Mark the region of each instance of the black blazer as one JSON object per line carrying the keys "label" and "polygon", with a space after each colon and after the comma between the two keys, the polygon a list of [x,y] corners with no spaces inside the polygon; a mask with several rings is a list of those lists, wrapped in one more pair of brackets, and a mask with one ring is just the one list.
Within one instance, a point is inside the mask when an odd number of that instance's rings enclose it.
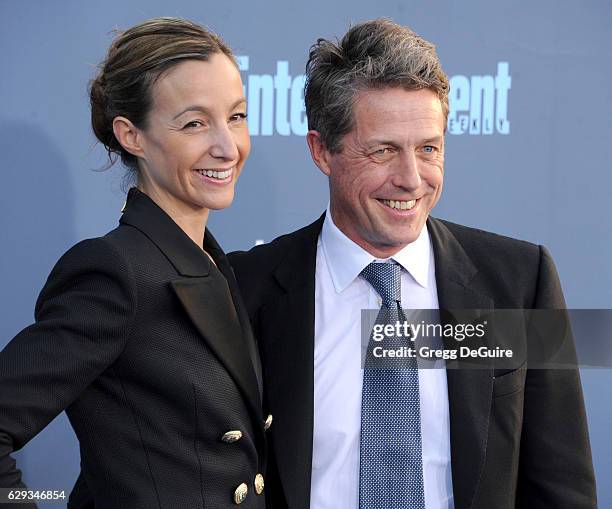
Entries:
{"label": "black blazer", "polygon": [[[450,418],[451,459],[455,509],[552,508],[584,509],[596,507],[595,483],[579,376],[576,370],[447,369]],[[322,217],[313,224],[248,252],[232,253],[229,257],[245,300],[261,350],[265,389],[264,405],[274,416],[275,425],[269,436],[270,452],[267,497],[271,508],[307,509],[309,505],[313,438],[313,396],[314,308],[316,245],[323,221]],[[542,247],[431,218],[427,221],[435,256],[437,290],[441,309],[545,308],[563,309],[565,305],[559,281],[550,254]]]}
{"label": "black blazer", "polygon": [[[203,245],[216,262],[217,267],[157,205],[143,193],[132,188],[119,227],[102,237],[83,241],[68,251],[57,263],[39,297],[35,312],[36,322],[16,336],[0,355],[0,487],[23,486],[10,453],[21,448],[64,408],[80,442],[82,473],[68,507],[81,507],[94,501],[96,509],[209,508],[234,507],[234,490],[244,482],[249,490],[242,507],[264,508],[264,495],[255,494],[254,478],[266,469],[264,420],[261,403],[261,371],[254,339],[227,258],[208,230]],[[241,431],[242,437],[235,442],[222,437],[229,431]]]}

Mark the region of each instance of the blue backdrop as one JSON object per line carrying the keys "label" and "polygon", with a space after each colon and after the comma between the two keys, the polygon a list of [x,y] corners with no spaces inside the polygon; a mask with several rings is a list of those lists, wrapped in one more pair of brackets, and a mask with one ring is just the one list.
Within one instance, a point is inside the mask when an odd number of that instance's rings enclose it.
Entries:
{"label": "blue backdrop", "polygon": [[[279,0],[205,3],[194,0],[110,1],[96,3],[1,0],[0,155],[4,182],[0,204],[1,255],[0,260],[0,348],[32,320],[35,299],[55,261],[68,247],[83,238],[101,235],[115,226],[124,200],[122,167],[99,173],[105,153],[96,143],[90,129],[86,85],[112,38],[111,29],[125,28],[150,17],[165,15],[189,17],[218,31],[238,53],[248,99],[253,148],[239,184],[236,201],[230,209],[212,215],[210,226],[227,251],[247,247],[301,226],[317,217],[327,204],[327,182],[311,162],[304,139],[305,125],[301,92],[307,49],[319,37],[342,36],[350,23],[383,16],[409,26],[437,44],[444,67],[452,78],[451,113],[447,143],[445,190],[435,216],[547,245],[555,259],[570,308],[612,308],[612,239],[610,233],[611,206],[612,74],[609,51],[612,46],[612,4],[604,1],[485,1],[426,0],[365,2],[316,0],[294,5]],[[78,472],[78,446],[63,414],[17,455],[32,488],[70,490]],[[612,371],[605,369],[582,372],[601,507],[612,507],[612,443],[608,435],[612,417],[609,393]]]}

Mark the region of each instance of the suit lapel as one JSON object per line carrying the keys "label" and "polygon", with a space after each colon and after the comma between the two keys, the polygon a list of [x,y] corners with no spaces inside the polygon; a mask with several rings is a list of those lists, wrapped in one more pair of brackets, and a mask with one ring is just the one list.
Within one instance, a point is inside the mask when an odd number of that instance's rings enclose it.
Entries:
{"label": "suit lapel", "polygon": [[262,345],[262,356],[266,369],[266,389],[268,402],[274,413],[274,450],[280,475],[288,505],[292,509],[309,509],[312,460],[313,426],[314,329],[315,311],[314,307],[316,250],[317,240],[323,221],[322,216],[318,221],[300,231],[292,243],[287,255],[274,272],[274,277],[284,292],[277,299],[267,302],[260,310],[261,337],[269,338]]}
{"label": "suit lapel", "polygon": [[[129,193],[121,223],[136,227],[152,241],[175,268],[180,276],[170,284],[189,317],[210,348],[230,374],[243,394],[257,424],[255,428],[263,440],[263,434],[260,385],[251,353],[255,347],[248,342],[254,340],[249,330],[249,336],[243,333],[244,326],[237,312],[242,302],[236,303],[231,291],[231,283],[211,262],[207,255],[178,227],[174,221],[145,194],[133,188]],[[205,232],[205,247],[211,251],[216,263],[223,265],[225,256],[210,233]],[[251,354],[245,356],[245,349]]]}
{"label": "suit lapel", "polygon": [[[271,338],[262,345],[262,355],[267,368],[266,379],[267,398],[274,411],[275,439],[274,443],[279,472],[290,509],[309,509],[312,460],[314,368],[314,300],[317,239],[323,223],[324,215],[318,221],[302,230],[292,243],[287,255],[274,272],[274,276],[284,292],[278,299],[265,304],[260,310],[260,324],[262,337]],[[471,507],[485,461],[489,416],[493,384],[492,369],[447,369],[451,435],[451,455],[455,508],[462,509]],[[442,222],[430,217],[428,224],[434,250],[438,296],[441,310],[488,309],[493,307],[493,299],[470,286],[477,273],[476,268],[457,240]]]}
{"label": "suit lapel", "polygon": [[[492,393],[493,388],[492,367],[483,365],[483,369],[447,369],[447,373],[450,419],[451,459],[454,497],[456,509],[466,509],[471,507],[479,482],[485,461]],[[440,310],[443,317],[443,310],[482,309],[493,309],[493,302],[490,297],[474,289],[471,285],[477,273],[476,268],[454,236],[442,222],[433,218],[428,218],[428,227],[433,246],[436,270],[436,280]],[[448,344],[447,347],[457,346]]]}

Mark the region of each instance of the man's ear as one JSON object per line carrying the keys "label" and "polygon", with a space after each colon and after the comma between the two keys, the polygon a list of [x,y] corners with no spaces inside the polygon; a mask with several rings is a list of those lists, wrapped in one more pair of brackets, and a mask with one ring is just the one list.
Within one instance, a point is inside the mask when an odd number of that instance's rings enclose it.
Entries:
{"label": "man's ear", "polygon": [[327,149],[326,149],[319,132],[314,130],[309,130],[306,136],[307,141],[313,161],[320,170],[323,173],[329,177],[331,173],[330,162],[331,155]]}
{"label": "man's ear", "polygon": [[137,157],[143,157],[143,148],[141,144],[142,138],[139,131],[127,117],[118,116],[113,119],[113,131],[116,138],[124,149],[131,154]]}

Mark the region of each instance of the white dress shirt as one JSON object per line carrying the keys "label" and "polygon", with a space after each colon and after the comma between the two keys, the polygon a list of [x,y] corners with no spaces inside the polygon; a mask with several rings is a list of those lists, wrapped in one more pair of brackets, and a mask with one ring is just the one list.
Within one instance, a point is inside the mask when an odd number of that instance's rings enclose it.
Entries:
{"label": "white dress shirt", "polygon": [[[358,509],[361,408],[363,372],[361,364],[361,309],[380,309],[380,297],[370,284],[359,274],[375,258],[343,234],[334,224],[328,209],[317,247],[315,303],[314,397],[313,453],[310,509]],[[446,371],[442,369],[419,369],[419,382],[423,469],[426,509],[449,509],[454,508],[451,471],[449,410]],[[428,231],[424,228],[417,240],[404,248],[391,258],[403,267],[401,278],[402,307],[406,309],[439,309],[433,252]]]}

